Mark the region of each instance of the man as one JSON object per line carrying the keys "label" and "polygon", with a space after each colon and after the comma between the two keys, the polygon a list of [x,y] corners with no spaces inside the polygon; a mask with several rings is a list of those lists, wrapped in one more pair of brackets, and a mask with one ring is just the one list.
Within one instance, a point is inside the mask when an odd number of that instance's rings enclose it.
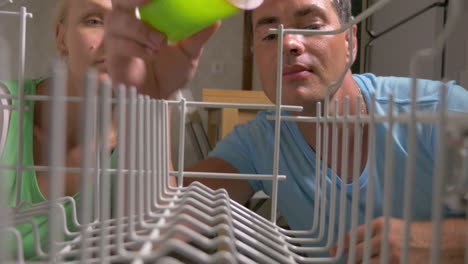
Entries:
{"label": "man", "polygon": [[[179,43],[169,45],[162,35],[136,19],[133,14],[133,8],[148,1],[143,0],[114,0],[114,11],[108,22],[108,65],[111,76],[119,81],[139,87],[141,92],[165,99],[193,76],[204,42],[217,30],[217,24]],[[317,103],[324,102],[327,86],[338,79],[348,62],[356,57],[356,27],[352,27],[352,38],[348,31],[335,35],[304,36],[300,35],[285,35],[283,44],[283,104],[303,106],[304,110],[300,115],[315,116]],[[273,102],[276,97],[277,36],[267,30],[282,24],[287,28],[303,28],[323,30],[336,30],[350,19],[350,4],[348,0],[265,0],[261,6],[252,12],[253,51],[256,64],[265,93]],[[315,188],[316,124],[284,122],[281,133],[280,174],[287,175],[287,181],[280,183],[278,208],[293,229],[302,230],[310,229],[313,217]],[[267,112],[262,112],[253,121],[235,128],[233,132],[218,144],[208,159],[195,165],[191,170],[195,171],[214,172],[272,174],[274,122],[266,120]],[[433,126],[418,132],[418,150],[415,180],[418,190],[415,200],[410,242],[410,263],[425,263],[429,261],[432,240],[431,207],[432,177],[435,155]],[[370,94],[375,93],[378,100],[377,114],[387,113],[390,92],[395,95],[397,113],[409,112],[410,80],[405,78],[384,78],[371,75],[354,75],[348,70],[341,86],[332,88],[329,99],[340,101],[339,114],[344,112],[343,103],[346,97],[350,98],[351,115],[355,114],[357,96],[363,96],[365,103],[360,107],[366,115],[370,104]],[[405,127],[400,124],[394,131],[395,147],[394,152],[395,166],[393,176],[393,204],[389,244],[391,262],[398,262],[401,254],[404,227],[402,217],[407,149]],[[377,128],[376,153],[375,202],[372,225],[371,252],[372,261],[379,262],[383,230],[382,208],[384,175],[384,139],[388,132],[383,124]],[[361,137],[362,151],[357,163],[359,168],[337,166],[336,174],[343,177],[337,179],[337,189],[349,192],[345,206],[350,209],[352,186],[344,183],[359,184],[359,224],[363,223],[368,174],[367,149],[368,128],[364,127]],[[467,227],[463,219],[452,218],[443,222],[442,231],[443,258],[452,262],[463,261],[464,235],[457,230],[463,230]],[[244,204],[257,189],[271,193],[271,181],[199,180],[212,188],[226,188],[233,199]],[[440,83],[429,81],[419,81],[420,95],[418,99],[418,111],[434,112],[439,105],[438,90]],[[468,112],[467,100],[468,92],[450,82],[448,103],[449,111]],[[356,262],[362,262],[364,245],[364,226],[359,226],[356,235]],[[351,143],[346,154],[338,155],[338,165],[342,158],[353,164],[355,146]],[[352,182],[354,169],[360,172],[358,182]],[[354,129],[349,129],[348,139],[353,143]],[[326,188],[330,188],[331,171],[329,169]],[[342,141],[338,141],[338,154],[343,151]],[[349,249],[349,234],[345,243],[345,254]],[[446,211],[445,217],[456,217],[453,213]],[[348,231],[350,219],[349,214],[340,217],[346,217]],[[333,255],[337,252],[334,246],[328,253]],[[348,51],[352,40],[354,44],[352,52]],[[334,108],[328,109],[332,115]],[[328,168],[332,158],[328,158]]]}

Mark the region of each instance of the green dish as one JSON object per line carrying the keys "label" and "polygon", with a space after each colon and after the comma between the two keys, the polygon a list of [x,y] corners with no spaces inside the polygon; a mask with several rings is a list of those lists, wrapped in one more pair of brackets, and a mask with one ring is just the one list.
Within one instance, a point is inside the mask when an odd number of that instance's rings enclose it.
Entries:
{"label": "green dish", "polygon": [[226,0],[153,0],[151,3],[139,8],[140,18],[159,31],[165,34],[169,41],[173,43],[192,35],[197,32],[209,26],[215,22],[233,15],[241,10]]}

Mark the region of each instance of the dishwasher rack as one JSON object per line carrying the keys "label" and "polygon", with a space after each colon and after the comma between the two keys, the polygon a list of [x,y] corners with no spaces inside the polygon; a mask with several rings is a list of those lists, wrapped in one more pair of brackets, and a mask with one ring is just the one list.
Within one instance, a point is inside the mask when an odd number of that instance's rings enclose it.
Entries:
{"label": "dishwasher rack", "polygon": [[[341,116],[324,113],[314,117],[295,117],[282,115],[281,111],[302,111],[301,107],[282,105],[280,95],[274,105],[226,104],[156,100],[137,94],[136,89],[120,86],[113,95],[110,81],[98,84],[96,73],[91,70],[87,75],[84,97],[71,97],[64,94],[65,78],[64,66],[59,62],[53,68],[51,92],[48,96],[26,95],[21,91],[17,96],[3,94],[0,98],[20,102],[15,106],[2,104],[2,111],[20,111],[20,125],[22,113],[31,110],[24,106],[24,101],[47,101],[51,104],[49,137],[54,139],[49,150],[49,166],[0,166],[0,171],[15,170],[20,180],[24,171],[47,171],[51,180],[49,201],[33,205],[21,200],[17,190],[16,206],[12,207],[5,202],[10,198],[0,193],[0,262],[26,262],[23,258],[22,238],[16,227],[20,225],[30,225],[33,231],[36,260],[28,262],[63,263],[154,263],[337,263],[343,258],[345,234],[345,217],[339,218],[338,230],[327,230],[328,237],[317,237],[315,232],[325,233],[324,214],[331,214],[329,221],[334,221],[335,210],[326,208],[325,201],[316,193],[314,218],[312,230],[287,230],[276,226],[278,183],[287,177],[279,174],[279,160],[281,121],[314,122],[325,131],[317,138],[317,142],[329,142],[328,131],[336,131],[337,126],[354,127],[358,135],[365,123],[369,128],[369,164],[375,163],[375,125],[382,123],[391,126],[398,122],[408,124],[410,148],[408,164],[414,163],[416,128],[417,124],[436,124],[439,129],[438,145],[439,151],[434,180],[433,209],[434,237],[441,236],[441,212],[443,203],[465,215],[468,211],[468,114],[448,113],[443,102],[439,114],[431,115],[417,113],[414,99],[411,107],[413,111],[408,115],[394,115],[392,110],[385,116],[374,115],[376,99],[373,95],[368,115],[362,115],[358,102],[355,116],[350,116],[349,99],[345,100],[345,114]],[[252,175],[170,171],[169,151],[170,129],[168,118],[169,106],[179,107],[181,128],[185,122],[185,111],[187,107],[235,108],[275,110],[275,145],[272,175]],[[225,190],[213,190],[197,182],[185,187],[169,185],[169,176],[176,176],[181,184],[185,177],[271,180],[273,184],[271,220],[266,220],[231,199]],[[64,137],[66,109],[65,104],[70,101],[79,102],[85,105],[83,109],[82,138],[85,148],[81,168],[64,167],[65,146]],[[282,25],[270,31],[277,34],[280,44],[285,34],[317,35],[342,33],[383,7],[391,0],[381,0],[337,31],[321,31],[284,29]],[[416,73],[422,58],[441,51],[448,35],[461,14],[463,0],[453,0],[451,13],[445,31],[440,35],[434,48],[416,54],[411,64],[412,74]],[[80,197],[64,197],[64,173],[79,173],[81,181]],[[408,165],[408,192],[405,198],[405,212],[406,234],[410,233],[411,210],[410,203],[414,185],[412,171]],[[117,121],[117,146],[111,153],[107,139],[113,112]],[[334,232],[338,235],[337,257],[311,257],[329,250]],[[35,217],[46,217],[48,226],[47,241],[42,241]],[[351,232],[355,232],[357,225],[357,196],[354,190],[352,197]],[[25,21],[30,14],[23,7],[20,12],[2,12],[7,15],[15,15],[22,19],[22,44],[25,39]],[[366,224],[372,220],[373,191],[369,191],[366,198]],[[440,263],[441,240],[433,239],[432,263]],[[183,168],[185,130],[181,129],[179,135],[179,168]],[[340,201],[331,201],[331,209],[339,204],[340,213],[346,212],[345,192],[340,192]],[[20,87],[24,87],[24,47],[23,43],[19,73]],[[279,56],[277,95],[281,94],[282,57]],[[405,249],[401,263],[408,263],[408,235],[404,240]],[[384,242],[382,263],[388,263],[388,245]],[[325,182],[325,173],[318,171],[317,186]],[[322,155],[335,149],[337,136],[334,132],[331,140],[336,141],[331,150],[321,148]],[[340,79],[330,85],[328,89],[341,84],[350,62]],[[337,108],[337,102],[330,102],[328,93],[324,109],[329,109],[330,104]],[[327,246],[303,246],[320,241],[326,240]],[[446,97],[446,85],[440,88],[441,103]],[[389,175],[392,171],[391,158],[386,161]],[[386,192],[385,202],[386,208],[391,201],[390,194]],[[392,142],[389,136],[386,143],[387,149],[391,149]],[[417,85],[414,81],[412,94],[416,97]],[[366,262],[370,260],[370,251],[365,250]],[[337,193],[336,185],[332,185],[330,193]],[[387,222],[390,217],[388,210],[383,213]],[[282,54],[283,45],[278,45],[278,53]],[[371,226],[367,225],[367,243]],[[357,136],[355,144],[362,143]],[[395,105],[391,98],[390,106]],[[351,143],[345,140],[345,146]]]}

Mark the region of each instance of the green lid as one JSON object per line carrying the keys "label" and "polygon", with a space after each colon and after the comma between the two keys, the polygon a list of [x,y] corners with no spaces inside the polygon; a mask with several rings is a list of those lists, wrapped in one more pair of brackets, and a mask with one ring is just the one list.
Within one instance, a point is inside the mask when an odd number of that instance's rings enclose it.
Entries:
{"label": "green lid", "polygon": [[176,42],[193,34],[209,26],[217,21],[233,15],[242,9],[251,9],[256,7],[261,4],[264,0],[154,0],[150,3],[138,9],[139,13],[142,20],[146,22],[159,31],[165,34],[170,42]]}

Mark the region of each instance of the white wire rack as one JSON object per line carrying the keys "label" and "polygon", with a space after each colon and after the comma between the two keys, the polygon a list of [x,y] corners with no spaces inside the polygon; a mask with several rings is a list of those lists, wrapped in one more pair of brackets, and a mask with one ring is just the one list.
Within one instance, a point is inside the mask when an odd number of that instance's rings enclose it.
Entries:
{"label": "white wire rack", "polygon": [[[358,136],[366,123],[369,130],[369,166],[375,164],[376,125],[385,124],[391,132],[396,123],[407,123],[409,148],[406,172],[406,187],[404,215],[405,226],[404,253],[401,258],[401,263],[408,263],[408,248],[413,201],[416,130],[419,124],[435,124],[438,128],[438,156],[434,181],[432,213],[433,237],[432,263],[440,263],[441,211],[445,200],[453,209],[468,213],[468,114],[447,113],[445,103],[447,86],[440,87],[441,108],[437,114],[432,115],[417,113],[416,108],[417,81],[413,82],[412,111],[407,115],[393,115],[393,97],[388,115],[375,115],[376,99],[373,95],[368,115],[361,115],[359,102],[354,116],[350,116],[349,97],[344,103],[345,115],[321,113],[321,106],[317,105],[318,117],[294,117],[281,115],[282,111],[301,111],[300,107],[282,105],[281,97],[282,83],[282,57],[278,56],[277,100],[275,105],[221,104],[181,101],[161,101],[138,95],[136,90],[120,86],[113,98],[110,83],[97,84],[96,73],[90,72],[87,76],[84,97],[76,98],[64,95],[65,75],[62,64],[54,67],[50,96],[24,95],[21,88],[18,95],[2,95],[3,99],[18,100],[18,106],[3,106],[3,111],[20,111],[18,138],[22,138],[23,113],[30,110],[25,107],[24,101],[48,101],[50,105],[50,130],[48,136],[54,139],[49,149],[49,166],[22,166],[20,161],[16,166],[0,165],[0,171],[16,170],[19,184],[24,171],[48,172],[51,184],[49,201],[33,205],[21,200],[20,189],[16,190],[16,202],[12,207],[4,189],[0,194],[0,262],[25,262],[22,238],[18,226],[31,226],[35,261],[60,263],[65,262],[98,263],[116,262],[199,263],[336,263],[343,258],[346,222],[350,222],[351,238],[350,263],[354,260],[355,237],[358,220],[358,184],[353,185],[351,208],[346,208],[346,192],[339,192],[339,199],[326,204],[327,189],[325,185],[326,171],[320,171],[320,161],[327,167],[327,152],[332,152],[332,170],[336,170],[338,126],[342,126],[346,134],[353,128]],[[219,108],[273,109],[276,114],[270,118],[275,120],[275,137],[272,175],[253,175],[186,172],[182,170],[169,172],[169,140],[168,105],[179,106],[182,114],[188,106]],[[317,142],[333,142],[330,151],[327,144],[318,145],[318,151],[324,160],[317,159],[316,186],[322,186],[323,194],[315,193],[314,216],[311,230],[285,230],[275,225],[279,182],[287,177],[278,173],[281,121],[316,122],[318,131]],[[271,221],[264,219],[229,198],[226,190],[213,190],[197,182],[187,186],[171,187],[168,182],[169,175],[177,176],[180,184],[184,177],[248,179],[269,180],[273,181]],[[84,104],[82,130],[83,154],[81,167],[76,168],[65,167],[64,162],[65,150],[64,137],[66,109],[65,104],[71,100]],[[410,72],[415,76],[421,58],[440,52],[454,25],[460,17],[462,0],[454,0],[446,29],[439,37],[434,48],[422,51],[414,56]],[[278,34],[280,44],[285,34],[300,34],[309,35],[342,33],[387,4],[390,0],[381,0],[337,31],[286,30],[282,26],[270,32]],[[388,133],[386,140],[386,176],[384,206],[385,229],[384,236],[388,238],[391,201],[391,186],[394,164],[390,154],[393,144],[392,134]],[[24,87],[24,59],[25,21],[29,15],[23,7],[20,12],[0,12],[0,14],[15,15],[21,18],[21,42],[20,67],[18,71],[19,87]],[[64,173],[80,173],[81,185],[80,197],[64,197]],[[369,243],[374,193],[372,189],[374,177],[370,172],[365,211],[366,243]],[[117,146],[112,154],[106,136],[113,117],[117,127]],[[356,137],[353,143],[345,135],[342,148],[347,149],[351,143],[358,146],[354,153],[361,153],[361,137]],[[183,168],[184,130],[179,133],[179,168]],[[337,257],[312,257],[317,253],[327,252],[338,241]],[[46,217],[47,234],[39,234],[37,217]],[[384,242],[381,263],[388,263],[388,244]],[[338,193],[335,174],[332,179],[331,197]],[[338,106],[338,102],[330,102],[328,93],[324,109]],[[328,87],[339,86],[351,64],[347,66],[341,78]],[[23,159],[21,139],[18,148],[18,161]],[[371,259],[368,246],[365,252],[365,264]],[[359,170],[353,170],[354,183],[359,179]],[[359,158],[354,158],[354,169],[361,162]],[[343,217],[348,209],[353,213],[347,218]],[[283,54],[283,46],[278,44],[278,53]],[[323,241],[325,246],[309,246]],[[185,124],[185,116],[181,114],[180,123]],[[343,168],[350,166],[344,158]],[[3,177],[0,177],[0,186],[4,186]],[[327,231],[325,221],[329,222]]]}

